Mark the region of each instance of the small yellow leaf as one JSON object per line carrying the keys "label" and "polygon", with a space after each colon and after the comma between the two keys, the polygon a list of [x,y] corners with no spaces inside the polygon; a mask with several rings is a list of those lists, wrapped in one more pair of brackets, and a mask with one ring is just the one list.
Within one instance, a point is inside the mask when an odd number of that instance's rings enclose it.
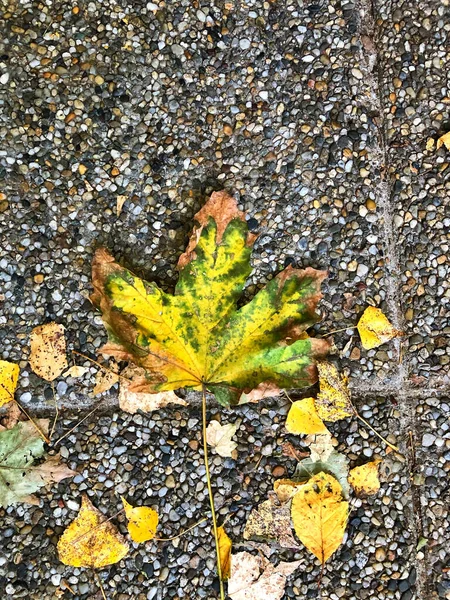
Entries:
{"label": "small yellow leaf", "polygon": [[426,150],[429,151],[433,150],[434,148],[435,142],[434,138],[429,138],[427,141],[426,146]]}
{"label": "small yellow leaf", "polygon": [[304,482],[299,482],[288,479],[279,479],[274,481],[274,490],[278,498],[281,503],[285,503],[289,501],[296,493],[300,486],[304,485]]}
{"label": "small yellow leaf", "polygon": [[220,561],[222,580],[226,580],[230,577],[231,560],[231,556],[232,542],[225,531],[224,526],[219,526],[217,532],[218,532],[219,550]]}
{"label": "small yellow leaf", "polygon": [[134,507],[127,502],[125,498],[121,497],[124,507],[126,516],[128,520],[128,530],[133,541],[140,543],[148,541],[154,538],[158,524],[158,513],[150,507]]}
{"label": "small yellow leaf", "polygon": [[350,399],[346,378],[340,374],[335,366],[330,363],[320,361],[317,364],[319,375],[320,391],[315,401],[315,405],[319,416],[323,420],[332,422],[352,416],[355,412]]}
{"label": "small yellow leaf", "polygon": [[305,546],[311,552],[324,564],[341,544],[344,536],[348,514],[348,502],[344,500],[341,486],[336,479],[327,473],[321,472],[310,479],[304,486],[300,487],[292,500],[291,515],[295,531],[298,537]]}
{"label": "small yellow leaf", "polygon": [[14,394],[17,386],[20,367],[16,364],[6,361],[0,360],[0,407],[14,399]]}
{"label": "small yellow leaf", "polygon": [[379,346],[402,334],[401,332],[394,328],[387,318],[380,309],[370,306],[364,311],[364,312],[359,321],[357,327],[364,349],[369,350]]}
{"label": "small yellow leaf", "polygon": [[216,421],[211,421],[206,430],[206,435],[207,443],[214,448],[219,455],[223,457],[231,457],[233,452],[238,444],[231,439],[236,432],[239,425],[239,423],[222,425]]}
{"label": "small yellow leaf", "polygon": [[83,494],[81,509],[77,517],[64,532],[57,545],[59,557],[64,564],[76,567],[101,568],[119,561],[128,553],[128,545],[123,537],[112,523],[96,508],[92,504],[87,496]]}
{"label": "small yellow leaf", "polygon": [[292,404],[288,414],[285,426],[288,432],[294,434],[318,434],[327,433],[328,431],[325,425],[319,416],[316,409],[314,398],[307,398],[297,401]]}
{"label": "small yellow leaf", "polygon": [[450,149],[450,132],[448,132],[443,135],[437,140],[436,149],[439,150],[442,145],[446,145],[445,146],[449,151]]}
{"label": "small yellow leaf", "polygon": [[30,353],[29,362],[32,369],[38,376],[48,381],[52,381],[58,377],[68,365],[66,357],[66,344],[64,334],[65,329],[63,325],[52,322],[34,328],[31,333],[30,338]]}
{"label": "small yellow leaf", "polygon": [[371,495],[376,494],[380,488],[380,483],[378,475],[378,465],[381,461],[378,459],[352,469],[349,474],[349,482],[358,496]]}

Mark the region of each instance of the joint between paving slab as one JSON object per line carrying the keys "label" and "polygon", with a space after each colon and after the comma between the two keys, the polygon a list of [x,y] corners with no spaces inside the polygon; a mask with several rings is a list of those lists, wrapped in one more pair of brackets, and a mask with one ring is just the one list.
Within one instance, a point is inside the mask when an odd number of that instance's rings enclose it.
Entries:
{"label": "joint between paving slab", "polygon": [[[400,263],[394,240],[394,229],[392,195],[392,186],[388,180],[389,168],[389,157],[385,131],[383,92],[383,79],[378,46],[376,22],[378,11],[376,0],[360,0],[359,5],[362,57],[365,61],[367,69],[367,81],[371,90],[371,100],[380,120],[377,126],[380,154],[379,168],[380,178],[376,186],[376,205],[381,209],[383,221],[382,227],[385,252],[385,267],[386,301],[392,322],[399,331],[404,330],[404,322],[401,304],[400,286],[398,278],[400,273]],[[420,492],[413,480],[415,465],[414,450],[418,440],[415,412],[417,395],[408,393],[408,358],[402,356],[402,340],[397,338],[395,345],[398,360],[397,375],[391,385],[392,391],[396,396],[400,410],[400,423],[403,436],[409,438],[406,448],[407,465],[410,477],[410,492],[412,504],[412,512],[409,516],[409,526],[416,544],[422,535],[423,527],[420,497]],[[411,556],[411,562],[416,567],[417,577],[416,583],[417,599],[422,600],[429,598],[429,584],[427,574],[427,561],[425,552],[425,561],[418,560],[417,556]],[[366,394],[375,390],[365,389]]]}

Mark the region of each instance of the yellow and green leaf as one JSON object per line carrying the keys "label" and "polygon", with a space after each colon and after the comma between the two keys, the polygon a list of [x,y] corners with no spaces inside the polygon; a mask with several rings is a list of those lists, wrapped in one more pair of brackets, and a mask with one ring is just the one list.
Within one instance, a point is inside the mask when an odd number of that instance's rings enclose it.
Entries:
{"label": "yellow and green leaf", "polygon": [[148,383],[147,392],[154,393],[185,387],[200,389],[204,384],[223,405],[236,404],[242,394],[265,382],[281,388],[309,386],[316,381],[315,358],[322,357],[328,352],[328,342],[307,337],[305,331],[320,319],[314,310],[321,296],[320,285],[326,274],[313,269],[295,270],[290,267],[278,275],[247,304],[237,311],[237,303],[250,272],[250,257],[253,237],[248,231],[244,214],[237,207],[235,200],[225,192],[215,192],[196,216],[197,223],[187,249],[179,261],[180,274],[174,295],[165,293],[153,283],[145,282],[115,262],[112,256],[104,249],[97,250],[93,264],[94,303],[101,311],[109,336],[109,342],[102,351],[121,360],[131,360],[146,370]]}

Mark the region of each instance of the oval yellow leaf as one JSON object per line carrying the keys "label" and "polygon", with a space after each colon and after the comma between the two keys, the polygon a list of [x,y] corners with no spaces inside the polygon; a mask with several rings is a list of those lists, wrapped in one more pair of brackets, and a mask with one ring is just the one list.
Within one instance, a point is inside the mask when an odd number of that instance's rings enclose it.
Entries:
{"label": "oval yellow leaf", "polygon": [[288,414],[285,426],[288,432],[294,434],[318,434],[327,433],[328,431],[322,420],[319,416],[315,406],[315,402],[314,398],[306,398],[301,400],[297,401],[292,404]]}
{"label": "oval yellow leaf", "polygon": [[358,323],[357,327],[361,340],[362,346],[367,350],[375,348],[387,342],[396,337],[400,336],[401,332],[394,328],[387,318],[380,309],[370,306],[365,310]]}
{"label": "oval yellow leaf", "polygon": [[356,495],[372,495],[377,493],[380,488],[380,483],[378,475],[378,465],[381,461],[378,459],[352,469],[349,474],[349,483],[354,489]]}
{"label": "oval yellow leaf", "polygon": [[321,472],[310,479],[305,485],[301,487],[292,499],[291,514],[294,527],[297,536],[306,547],[312,553],[324,564],[340,545],[344,537],[348,514],[348,502],[344,500],[341,486],[336,479],[327,473]]}
{"label": "oval yellow leaf", "polygon": [[14,393],[16,389],[18,381],[19,371],[20,370],[18,365],[4,360],[0,360],[0,407],[14,399]]}
{"label": "oval yellow leaf", "polygon": [[222,580],[226,580],[230,577],[231,560],[231,556],[232,542],[225,531],[224,527],[220,526],[217,530],[218,534],[219,548],[220,563],[221,567],[221,572]]}
{"label": "oval yellow leaf", "polygon": [[133,541],[140,543],[148,541],[154,538],[158,524],[158,513],[150,507],[134,507],[130,504],[122,496],[122,500],[124,507],[126,516],[128,520],[128,530]]}
{"label": "oval yellow leaf", "polygon": [[128,545],[123,537],[112,523],[94,506],[86,495],[83,495],[81,508],[77,517],[64,532],[57,545],[59,558],[64,564],[76,567],[102,568],[120,561],[128,553]]}

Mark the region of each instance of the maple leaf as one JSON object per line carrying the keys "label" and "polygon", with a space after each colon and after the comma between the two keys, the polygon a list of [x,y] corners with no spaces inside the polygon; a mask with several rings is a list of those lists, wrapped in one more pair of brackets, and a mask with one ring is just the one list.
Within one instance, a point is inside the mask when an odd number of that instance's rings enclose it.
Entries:
{"label": "maple leaf", "polygon": [[237,303],[251,270],[250,257],[254,236],[249,233],[244,213],[239,210],[234,199],[224,191],[214,193],[195,217],[197,223],[185,253],[179,258],[180,275],[173,295],[165,293],[154,283],[144,281],[118,264],[105,248],[98,249],[93,260],[93,302],[100,310],[110,339],[101,351],[120,360],[128,360],[145,369],[147,378],[147,392],[156,393],[186,387],[201,389],[204,385],[224,407],[238,402],[242,393],[248,393],[262,383],[285,388],[309,386],[317,380],[315,360],[327,354],[329,342],[308,337],[305,331],[320,319],[315,310],[321,296],[320,285],[327,273],[310,268],[299,270],[289,267],[275,277],[247,304],[237,310]]}
{"label": "maple leaf", "polygon": [[[39,465],[33,465],[34,461],[45,454],[43,440],[32,422],[19,422],[12,429],[0,431],[0,506],[6,507],[14,503],[21,501],[44,485],[75,475],[76,473],[59,462],[59,455],[52,456],[46,461]],[[38,425],[45,429],[46,421],[37,421]]]}

